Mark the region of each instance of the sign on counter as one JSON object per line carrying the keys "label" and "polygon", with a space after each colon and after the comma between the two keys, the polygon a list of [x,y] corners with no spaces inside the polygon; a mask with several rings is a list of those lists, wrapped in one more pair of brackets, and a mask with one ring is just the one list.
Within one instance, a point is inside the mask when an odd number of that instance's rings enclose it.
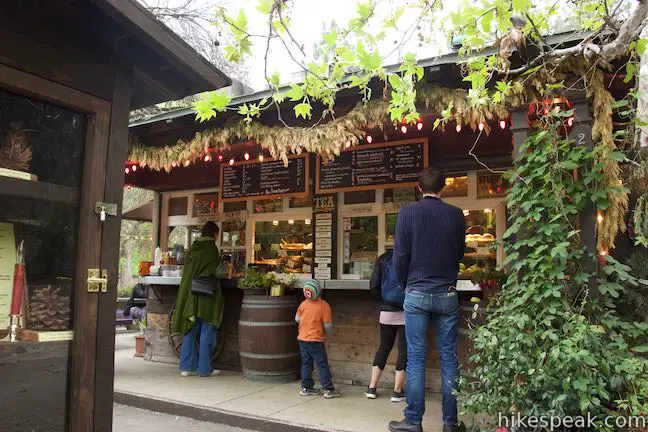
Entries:
{"label": "sign on counter", "polygon": [[265,199],[275,197],[303,197],[308,196],[309,171],[308,154],[289,156],[287,168],[282,160],[248,161],[239,162],[232,165],[221,164],[220,173],[219,199],[224,202],[233,201],[239,201],[247,199]]}
{"label": "sign on counter", "polygon": [[367,189],[416,186],[418,178],[418,173],[428,166],[428,142],[427,137],[407,140],[368,145],[360,145],[342,152],[339,156],[332,160],[324,161],[319,154],[316,160],[316,193],[353,191]]}

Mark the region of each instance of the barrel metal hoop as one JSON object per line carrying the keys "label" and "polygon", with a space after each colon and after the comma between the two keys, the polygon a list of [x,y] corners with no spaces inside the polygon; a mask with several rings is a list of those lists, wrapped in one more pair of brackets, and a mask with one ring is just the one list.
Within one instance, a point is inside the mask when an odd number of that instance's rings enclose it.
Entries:
{"label": "barrel metal hoop", "polygon": [[283,371],[274,372],[258,371],[246,369],[243,369],[243,373],[246,374],[256,375],[261,376],[280,376],[293,375],[297,373],[293,370]]}
{"label": "barrel metal hoop", "polygon": [[264,327],[287,326],[292,326],[297,324],[297,323],[293,321],[285,322],[265,322],[245,321],[239,321],[239,325],[243,326],[258,327]]}
{"label": "barrel metal hoop", "polygon": [[256,359],[280,359],[297,357],[300,355],[297,353],[275,354],[260,354],[245,352],[238,352],[241,357]]}

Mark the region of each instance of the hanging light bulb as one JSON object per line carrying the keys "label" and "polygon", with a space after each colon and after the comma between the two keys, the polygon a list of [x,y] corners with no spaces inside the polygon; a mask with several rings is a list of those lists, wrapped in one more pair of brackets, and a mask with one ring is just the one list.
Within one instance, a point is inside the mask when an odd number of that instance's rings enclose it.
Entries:
{"label": "hanging light bulb", "polygon": [[221,162],[223,161],[223,156],[224,155],[220,154],[218,156],[218,161]]}
{"label": "hanging light bulb", "polygon": [[400,129],[403,134],[406,134],[408,130],[407,125],[403,124]]}
{"label": "hanging light bulb", "polygon": [[601,250],[600,252],[600,256],[604,257],[605,256],[609,253],[605,250]]}
{"label": "hanging light bulb", "polygon": [[423,129],[423,124],[422,120],[419,120],[416,125],[417,130],[419,130],[419,131]]}
{"label": "hanging light bulb", "polygon": [[246,152],[244,155],[244,158],[246,161],[250,159],[250,157],[249,153]]}
{"label": "hanging light bulb", "polygon": [[483,131],[485,126],[483,122],[480,122],[478,126],[479,131]]}
{"label": "hanging light bulb", "polygon": [[501,129],[505,129],[506,127],[506,121],[504,120],[500,120],[499,125]]}
{"label": "hanging light bulb", "polygon": [[462,125],[461,124],[457,124],[455,130],[456,128],[456,132],[458,133],[461,132],[462,128]]}
{"label": "hanging light bulb", "polygon": [[263,154],[259,154],[258,159],[261,163],[262,162],[264,161],[264,157]]}
{"label": "hanging light bulb", "polygon": [[367,135],[366,140],[367,143],[371,144],[373,140],[372,136],[371,135]]}
{"label": "hanging light bulb", "polygon": [[572,126],[574,122],[574,118],[573,117],[569,117],[567,121],[568,128]]}
{"label": "hanging light bulb", "polygon": [[600,224],[602,224],[604,220],[604,219],[603,215],[599,212],[597,215],[597,222]]}
{"label": "hanging light bulb", "polygon": [[351,146],[351,141],[349,140],[347,140],[345,144],[345,148],[350,148]]}
{"label": "hanging light bulb", "polygon": [[233,158],[232,157],[229,161],[229,165],[232,166],[234,163],[235,162]]}
{"label": "hanging light bulb", "polygon": [[129,174],[130,172],[130,170],[127,166],[124,170],[125,174]]}
{"label": "hanging light bulb", "polygon": [[208,155],[207,154],[204,158],[204,161],[207,162],[211,161],[211,157]]}
{"label": "hanging light bulb", "polygon": [[136,172],[137,170],[137,165],[133,165],[131,168],[132,172]]}

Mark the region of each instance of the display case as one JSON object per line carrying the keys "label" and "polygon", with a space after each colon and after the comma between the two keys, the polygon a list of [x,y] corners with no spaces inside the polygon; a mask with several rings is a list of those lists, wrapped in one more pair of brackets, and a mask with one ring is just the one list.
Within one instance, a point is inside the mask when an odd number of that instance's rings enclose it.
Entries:
{"label": "display case", "polygon": [[344,217],[342,229],[343,235],[343,277],[355,279],[370,279],[379,250],[378,239],[378,216],[359,216],[357,217]]}
{"label": "display case", "polygon": [[282,273],[311,274],[313,261],[313,239],[311,223],[310,219],[303,219],[299,220],[289,219],[288,220],[258,221],[254,223],[254,231],[253,258],[252,265],[262,270],[275,271]]}
{"label": "display case", "polygon": [[495,268],[497,265],[497,251],[496,247],[497,233],[497,213],[495,209],[487,208],[479,210],[463,210],[466,222],[466,233],[464,257],[460,265],[460,272],[462,277],[469,279],[473,272],[487,268]]}

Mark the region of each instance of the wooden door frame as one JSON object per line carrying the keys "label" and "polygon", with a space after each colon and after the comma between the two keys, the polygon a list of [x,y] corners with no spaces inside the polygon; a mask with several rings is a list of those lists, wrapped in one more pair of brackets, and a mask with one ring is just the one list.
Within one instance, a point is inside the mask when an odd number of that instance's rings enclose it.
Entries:
{"label": "wooden door frame", "polygon": [[68,430],[72,432],[94,431],[94,413],[97,390],[105,393],[105,389],[96,387],[95,382],[97,371],[97,342],[102,333],[98,333],[98,316],[99,304],[105,303],[110,294],[94,293],[87,293],[87,269],[92,268],[100,268],[102,253],[102,224],[94,210],[96,201],[104,201],[109,143],[109,134],[112,104],[107,101],[54,82],[0,64],[0,87],[36,99],[45,101],[83,113],[87,115],[83,176],[80,189],[78,234],[74,292],[74,318],[73,322],[74,336],[72,344],[71,372],[68,379],[69,385]]}

